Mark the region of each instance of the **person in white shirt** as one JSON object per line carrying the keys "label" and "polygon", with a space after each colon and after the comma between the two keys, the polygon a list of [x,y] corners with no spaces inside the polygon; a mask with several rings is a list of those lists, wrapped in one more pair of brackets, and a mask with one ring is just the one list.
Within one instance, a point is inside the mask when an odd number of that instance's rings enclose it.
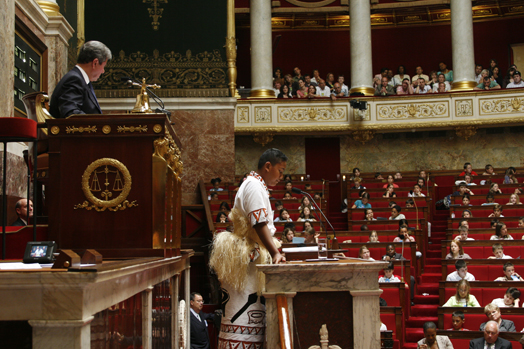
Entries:
{"label": "person in white shirt", "polygon": [[344,84],[345,79],[344,76],[345,75],[339,75],[338,78],[338,83],[340,84],[342,93],[344,93],[345,97],[348,97],[349,95],[349,90],[348,86]]}
{"label": "person in white shirt", "polygon": [[491,303],[496,305],[500,308],[507,307],[519,307],[521,292],[517,288],[513,287],[509,287],[506,292],[503,298],[499,298],[492,300],[492,302]]}
{"label": "person in white shirt", "polygon": [[280,81],[275,81],[273,91],[274,89],[275,95],[276,98],[281,92],[280,89],[281,89],[281,85]]}
{"label": "person in white shirt", "polygon": [[316,87],[316,96],[319,97],[330,97],[331,93],[331,92],[330,88],[326,86],[325,80],[321,79],[319,81],[319,86]]}
{"label": "person in white shirt", "polygon": [[513,82],[511,82],[505,87],[508,88],[519,88],[524,87],[524,81],[522,81],[520,71],[515,71],[514,75],[513,76]]}
{"label": "person in white shirt", "polygon": [[467,265],[464,259],[458,259],[455,263],[456,271],[453,272],[447,275],[446,280],[447,281],[459,281],[463,279],[467,280],[468,281],[475,281],[475,277],[471,274],[467,272]]}
{"label": "person in white shirt", "polygon": [[488,259],[513,259],[513,257],[504,254],[503,250],[503,246],[499,243],[492,245],[493,256],[489,256]]}
{"label": "person in white shirt", "polygon": [[476,64],[475,69],[475,81],[479,84],[482,78],[482,74],[481,73],[483,69],[482,65],[478,64]]}
{"label": "person in white shirt", "polygon": [[384,276],[383,276],[379,278],[379,282],[401,282],[399,278],[398,277],[393,275],[394,269],[393,261],[392,263],[391,261],[385,269],[384,267]]}
{"label": "person in white shirt", "polygon": [[429,78],[428,75],[423,74],[423,70],[421,66],[417,66],[416,69],[416,76],[415,74],[412,78],[412,81],[418,80],[417,81],[421,78],[423,78],[427,84],[429,82]]}
{"label": "person in white shirt", "polygon": [[465,241],[474,241],[474,239],[469,237],[468,238],[469,229],[468,227],[464,225],[459,227],[459,235],[454,238],[454,240]]}
{"label": "person in white shirt", "polygon": [[504,264],[503,268],[504,276],[498,278],[493,281],[524,281],[524,280],[520,275],[515,272],[515,268],[513,264],[510,262],[508,262]]}
{"label": "person in white shirt", "polygon": [[419,78],[418,81],[418,85],[415,91],[415,94],[421,94],[432,93],[431,87],[427,85],[426,86],[426,82],[424,78]]}
{"label": "person in white shirt", "polygon": [[451,86],[449,82],[445,80],[445,75],[441,73],[441,74],[438,75],[438,83],[434,84],[433,87],[433,92],[437,92],[438,90],[439,83],[441,83],[441,82],[445,84],[445,92],[448,92],[451,88]]}
{"label": "person in white shirt", "polygon": [[394,77],[401,85],[404,80],[404,79],[408,79],[408,81],[411,81],[410,77],[407,73],[406,75],[406,70],[404,66],[402,65],[400,65],[397,70],[397,74]]}

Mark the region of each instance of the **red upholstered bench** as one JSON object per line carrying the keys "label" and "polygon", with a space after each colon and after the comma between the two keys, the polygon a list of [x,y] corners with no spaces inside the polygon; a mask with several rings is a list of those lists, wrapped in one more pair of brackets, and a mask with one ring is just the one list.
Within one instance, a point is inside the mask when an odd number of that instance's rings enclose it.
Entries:
{"label": "red upholstered bench", "polygon": [[[485,314],[466,314],[465,317],[466,323],[465,321],[464,327],[470,330],[474,330],[476,331],[480,330],[480,325],[483,323],[489,321]],[[524,315],[516,315],[504,314],[502,317],[503,319],[513,321],[518,332],[523,328],[524,324]],[[448,329],[452,328],[452,314],[444,314],[444,329]]]}
{"label": "red upholstered bench", "polygon": [[[504,275],[502,265],[474,265],[468,264],[468,272],[474,276],[477,281],[494,281],[495,279]],[[447,274],[442,276],[442,280],[445,280],[447,275],[457,270],[454,265],[447,265]],[[524,266],[516,265],[515,268],[516,272],[520,275],[524,275]]]}

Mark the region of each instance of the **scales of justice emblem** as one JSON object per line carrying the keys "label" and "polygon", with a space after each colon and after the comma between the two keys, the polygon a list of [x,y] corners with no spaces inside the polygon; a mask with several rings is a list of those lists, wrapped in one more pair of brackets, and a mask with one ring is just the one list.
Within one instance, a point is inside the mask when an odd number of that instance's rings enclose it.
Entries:
{"label": "scales of justice emblem", "polygon": [[114,211],[124,210],[130,207],[138,206],[136,200],[131,202],[126,199],[131,191],[132,179],[130,173],[124,164],[116,159],[108,158],[101,158],[91,163],[86,169],[82,177],[82,189],[87,200],[80,204],[74,206],[74,209],[81,209],[101,211],[109,210]]}

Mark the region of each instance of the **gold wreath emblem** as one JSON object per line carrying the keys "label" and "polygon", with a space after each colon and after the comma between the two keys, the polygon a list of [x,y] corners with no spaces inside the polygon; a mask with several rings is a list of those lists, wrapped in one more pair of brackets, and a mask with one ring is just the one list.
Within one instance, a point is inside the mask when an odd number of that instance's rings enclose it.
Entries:
{"label": "gold wreath emblem", "polygon": [[[109,209],[119,205],[125,201],[131,189],[132,181],[131,176],[125,165],[116,159],[108,158],[101,158],[90,164],[86,169],[82,177],[82,189],[87,199],[95,206]],[[112,197],[113,191],[108,191],[108,185],[106,179],[106,190],[101,193],[102,196],[106,198],[106,200],[99,199],[93,194],[92,185],[90,182],[93,172],[95,177],[97,176],[97,172],[102,172],[100,171],[95,171],[101,167],[105,168],[102,171],[106,173],[109,171],[108,166],[111,166],[117,169],[117,177],[120,172],[123,177],[123,186],[119,189],[120,193],[116,198],[109,200],[109,197]]]}

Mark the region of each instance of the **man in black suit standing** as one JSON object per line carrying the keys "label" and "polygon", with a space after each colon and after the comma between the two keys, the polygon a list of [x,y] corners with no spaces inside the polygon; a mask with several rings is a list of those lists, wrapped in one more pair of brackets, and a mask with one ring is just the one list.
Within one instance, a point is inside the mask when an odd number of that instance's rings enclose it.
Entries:
{"label": "man in black suit standing", "polygon": [[499,332],[498,322],[492,321],[488,321],[484,329],[484,338],[480,338],[471,340],[469,348],[472,349],[512,349],[512,343],[502,338],[498,338]]}
{"label": "man in black suit standing", "polygon": [[33,205],[32,201],[29,201],[29,206],[27,203],[27,199],[19,199],[15,205],[15,210],[18,216],[18,218],[15,222],[10,225],[13,226],[25,226],[28,224],[29,218],[32,218],[33,214]]}
{"label": "man in black suit standing", "polygon": [[191,349],[210,349],[210,341],[207,326],[208,328],[207,320],[213,320],[215,315],[207,313],[202,312],[203,304],[203,298],[199,293],[193,292],[190,296],[190,318],[191,324],[190,333]]}
{"label": "man in black suit standing", "polygon": [[97,41],[89,41],[81,47],[77,60],[77,65],[62,78],[55,88],[50,101],[50,114],[56,118],[66,118],[73,114],[102,114],[91,82],[96,81],[104,71],[105,66],[112,56],[109,48],[102,43]]}

